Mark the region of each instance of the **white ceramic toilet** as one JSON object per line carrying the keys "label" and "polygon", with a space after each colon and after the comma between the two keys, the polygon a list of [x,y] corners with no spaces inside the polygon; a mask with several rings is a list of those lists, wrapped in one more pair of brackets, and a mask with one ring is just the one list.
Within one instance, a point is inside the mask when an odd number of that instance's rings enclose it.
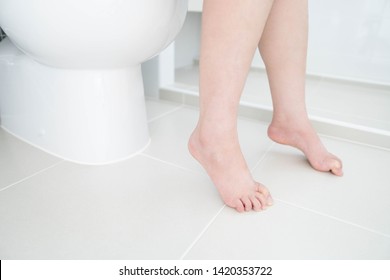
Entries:
{"label": "white ceramic toilet", "polygon": [[187,10],[187,0],[0,0],[0,25],[9,37],[0,43],[0,116],[1,126],[11,133],[35,146],[62,158],[76,162],[90,164],[104,164],[124,159],[144,149],[150,141],[145,110],[141,63],[156,55],[171,43],[183,25]]}

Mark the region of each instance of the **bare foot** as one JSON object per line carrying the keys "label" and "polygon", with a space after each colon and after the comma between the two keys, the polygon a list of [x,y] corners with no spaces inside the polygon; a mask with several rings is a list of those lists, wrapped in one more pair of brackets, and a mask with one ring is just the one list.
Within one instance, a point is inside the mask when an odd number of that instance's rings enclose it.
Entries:
{"label": "bare foot", "polygon": [[335,175],[339,176],[343,175],[341,160],[327,151],[317,134],[309,122],[303,125],[297,125],[291,122],[290,123],[273,121],[268,129],[268,134],[271,139],[278,143],[292,146],[299,149],[304,153],[312,167],[317,170],[326,172],[330,171]]}
{"label": "bare foot", "polygon": [[259,211],[263,210],[272,205],[273,201],[269,192],[266,187],[253,180],[239,146],[238,140],[234,137],[230,138],[226,137],[221,141],[217,141],[216,137],[208,137],[202,140],[197,127],[190,138],[188,146],[190,152],[193,156],[203,166],[215,185],[226,205],[235,209],[239,212],[254,210]]}

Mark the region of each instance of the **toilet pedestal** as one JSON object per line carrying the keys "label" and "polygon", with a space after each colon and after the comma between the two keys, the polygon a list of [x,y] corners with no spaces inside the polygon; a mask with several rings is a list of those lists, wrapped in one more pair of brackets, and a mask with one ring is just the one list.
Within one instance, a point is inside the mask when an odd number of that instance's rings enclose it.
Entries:
{"label": "toilet pedestal", "polygon": [[1,126],[11,133],[25,141],[43,150],[67,160],[85,164],[105,164],[125,159],[143,150],[150,141],[147,124],[141,69],[140,65],[120,69],[90,70],[64,69],[49,67],[36,62],[18,50],[7,38],[0,45],[0,112]]}

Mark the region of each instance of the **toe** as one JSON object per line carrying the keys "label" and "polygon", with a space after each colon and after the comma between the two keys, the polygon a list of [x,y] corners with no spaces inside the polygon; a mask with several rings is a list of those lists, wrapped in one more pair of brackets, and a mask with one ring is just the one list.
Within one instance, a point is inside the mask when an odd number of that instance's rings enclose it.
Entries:
{"label": "toe", "polygon": [[330,165],[329,171],[335,175],[340,176],[344,175],[343,174],[342,168],[342,164],[341,160],[340,160],[336,157],[329,159],[329,167]]}
{"label": "toe", "polygon": [[267,198],[267,204],[268,206],[272,206],[274,203],[274,201],[271,195],[270,194]]}
{"label": "toe", "polygon": [[258,212],[262,210],[263,209],[262,206],[261,201],[256,197],[258,196],[254,195],[250,197],[251,203],[252,201],[253,210]]}
{"label": "toe", "polygon": [[258,200],[261,204],[261,209],[265,210],[266,209],[268,208],[268,202],[266,196],[263,194],[258,192],[257,191],[255,195]]}
{"label": "toe", "polygon": [[261,193],[266,197],[268,197],[270,194],[269,190],[264,186],[259,183],[257,183],[257,188],[256,190]]}
{"label": "toe", "polygon": [[229,205],[229,204],[227,205],[233,208],[236,209],[237,212],[241,213],[245,211],[245,207],[243,203],[240,199],[238,199],[233,203],[235,204]]}
{"label": "toe", "polygon": [[259,184],[258,183],[257,192],[261,194],[262,194],[265,199],[265,201],[261,201],[262,205],[265,206],[263,205],[269,206],[273,205],[273,200],[271,195],[269,191],[266,187]]}
{"label": "toe", "polygon": [[340,169],[336,168],[332,168],[330,171],[331,173],[337,176],[343,176],[343,171]]}
{"label": "toe", "polygon": [[247,210],[247,212],[251,210],[252,210],[253,207],[252,204],[251,200],[247,197],[242,197],[244,198],[241,198],[242,203],[244,206],[246,212]]}

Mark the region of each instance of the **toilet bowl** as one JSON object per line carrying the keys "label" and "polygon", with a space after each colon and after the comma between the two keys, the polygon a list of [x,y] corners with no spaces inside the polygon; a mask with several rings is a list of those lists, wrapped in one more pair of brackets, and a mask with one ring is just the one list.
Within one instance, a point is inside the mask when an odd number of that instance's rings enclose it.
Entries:
{"label": "toilet bowl", "polygon": [[172,42],[182,26],[187,12],[187,0],[4,0],[0,0],[0,25],[9,37],[0,42],[0,117],[1,125],[4,129],[25,141],[39,148],[64,159],[84,164],[103,164],[125,159],[144,149],[150,141],[145,110],[141,63],[159,53]]}

